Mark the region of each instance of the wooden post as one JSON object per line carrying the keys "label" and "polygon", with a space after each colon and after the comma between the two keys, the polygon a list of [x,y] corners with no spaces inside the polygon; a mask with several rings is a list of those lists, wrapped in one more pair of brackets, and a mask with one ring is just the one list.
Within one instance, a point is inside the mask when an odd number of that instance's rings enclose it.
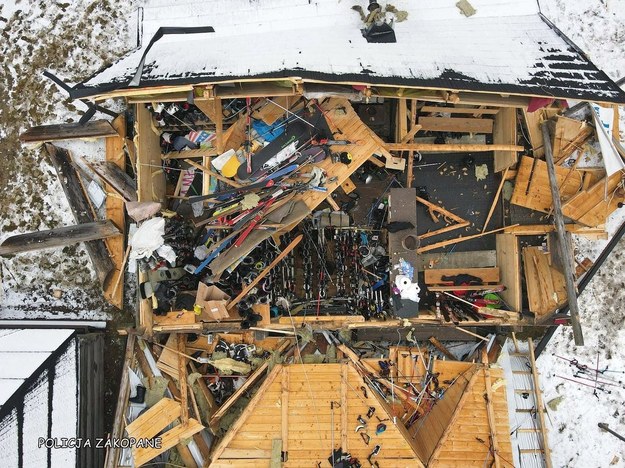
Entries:
{"label": "wooden post", "polygon": [[283,367],[282,373],[281,392],[281,425],[282,447],[282,452],[287,453],[288,451],[288,425],[289,417],[288,419],[289,411],[289,373],[286,367]]}
{"label": "wooden post", "polygon": [[[348,452],[348,407],[347,409],[348,401],[348,365],[346,361],[341,364],[341,436],[341,448],[343,452]],[[333,427],[331,431],[335,431]]]}
{"label": "wooden post", "polygon": [[[537,413],[538,415],[541,428],[541,432],[543,440],[543,447],[545,458],[545,462],[546,468],[552,468],[551,455],[548,443],[546,424],[542,394],[539,384],[538,373],[535,360],[533,340],[528,338],[529,353],[531,370],[534,389]],[[513,335],[516,347],[516,338],[514,334]]]}
{"label": "wooden post", "polygon": [[573,256],[569,244],[566,239],[566,232],[562,210],[562,206],[557,181],[549,131],[547,122],[543,122],[542,126],[545,154],[553,202],[556,230],[558,237],[558,247],[562,260],[563,258],[564,274],[574,339],[576,345],[583,346],[584,342],[583,334],[580,322],[573,268],[571,263]]}
{"label": "wooden post", "polygon": [[187,374],[186,369],[187,362],[185,357],[186,351],[186,334],[180,333],[177,337],[178,352],[179,382],[181,398],[181,422],[183,425],[187,424],[189,419],[188,402]]}

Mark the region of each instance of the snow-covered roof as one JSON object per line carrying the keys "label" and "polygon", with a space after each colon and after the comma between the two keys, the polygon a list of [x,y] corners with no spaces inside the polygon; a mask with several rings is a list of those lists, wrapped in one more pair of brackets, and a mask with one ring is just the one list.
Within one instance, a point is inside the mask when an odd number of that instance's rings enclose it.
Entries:
{"label": "snow-covered roof", "polygon": [[[250,78],[297,78],[335,82],[351,82],[480,91],[625,102],[625,94],[578,49],[540,15],[536,0],[469,0],[477,12],[468,18],[456,6],[457,0],[398,0],[391,2],[397,9],[408,12],[407,20],[395,23],[396,43],[368,43],[359,31],[363,25],[358,13],[351,9],[357,3],[366,11],[367,0],[227,0],[193,1],[149,0],[144,8],[143,46],[76,87],[73,96],[88,96],[126,87],[136,73],[140,87],[213,82]],[[150,41],[161,27],[194,27],[212,26],[215,32],[166,34],[154,41]],[[137,73],[142,57],[145,65]]]}
{"label": "snow-covered roof", "polygon": [[[78,352],[76,339],[70,339],[75,330],[46,329],[48,330],[0,330],[0,388],[2,392],[0,414],[0,467],[33,466],[76,466],[76,448],[49,450],[37,443],[41,437],[65,438],[76,437],[78,429],[78,415],[77,366]],[[5,391],[6,384],[11,377],[21,382],[19,391],[8,402]],[[28,374],[33,367],[38,371],[33,374]]]}
{"label": "snow-covered roof", "polygon": [[1,329],[0,334],[0,406],[4,405],[6,402],[43,363],[55,351],[75,332],[71,329]]}

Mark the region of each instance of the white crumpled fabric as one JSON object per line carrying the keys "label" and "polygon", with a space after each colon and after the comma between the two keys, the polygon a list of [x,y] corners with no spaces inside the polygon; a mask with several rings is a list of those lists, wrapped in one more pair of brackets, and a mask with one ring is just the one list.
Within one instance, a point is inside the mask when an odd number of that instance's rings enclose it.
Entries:
{"label": "white crumpled fabric", "polygon": [[151,256],[153,252],[161,247],[164,243],[165,219],[161,217],[156,217],[148,220],[142,223],[131,238],[129,242],[131,249],[129,259],[133,261]]}

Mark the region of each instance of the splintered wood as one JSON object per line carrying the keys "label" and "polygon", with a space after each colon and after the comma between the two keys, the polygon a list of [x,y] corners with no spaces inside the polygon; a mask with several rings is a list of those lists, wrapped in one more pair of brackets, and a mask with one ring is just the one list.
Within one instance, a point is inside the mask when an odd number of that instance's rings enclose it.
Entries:
{"label": "splintered wood", "polygon": [[553,312],[567,300],[566,286],[563,274],[550,264],[549,254],[541,251],[539,247],[525,247],[523,250],[523,259],[528,298],[530,311],[537,314],[539,320],[544,316]]}
{"label": "splintered wood", "polygon": [[[625,191],[623,187],[623,174],[619,171],[608,178],[604,177],[591,185],[586,184],[581,171],[574,171],[558,166],[554,166],[562,200],[562,211],[564,216],[589,227],[595,227],[605,224],[607,218],[625,199]],[[511,203],[545,213],[550,213],[553,203],[547,172],[547,167],[544,161],[525,156],[521,160],[517,173]],[[594,173],[591,177],[598,176]]]}
{"label": "splintered wood", "polygon": [[[181,415],[181,404],[169,398],[163,398],[127,426],[126,430],[129,438],[142,439],[151,439],[157,436],[168,426],[176,421]],[[161,441],[160,447],[142,447],[134,446],[132,450],[134,462],[134,466],[138,467],[146,463],[165,451],[170,449],[204,429],[201,423],[194,419],[189,419],[187,423],[178,425],[160,435]]]}

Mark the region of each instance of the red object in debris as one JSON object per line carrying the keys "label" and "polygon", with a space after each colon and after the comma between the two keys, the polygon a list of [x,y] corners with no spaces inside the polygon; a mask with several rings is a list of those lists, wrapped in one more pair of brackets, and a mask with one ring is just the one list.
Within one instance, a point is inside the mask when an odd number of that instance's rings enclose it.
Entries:
{"label": "red object in debris", "polygon": [[554,325],[566,325],[569,323],[569,319],[567,318],[556,318],[558,319],[554,319]]}
{"label": "red object in debris", "polygon": [[548,106],[552,104],[556,100],[553,98],[546,98],[532,97],[529,102],[527,112],[535,112],[535,111]]}

